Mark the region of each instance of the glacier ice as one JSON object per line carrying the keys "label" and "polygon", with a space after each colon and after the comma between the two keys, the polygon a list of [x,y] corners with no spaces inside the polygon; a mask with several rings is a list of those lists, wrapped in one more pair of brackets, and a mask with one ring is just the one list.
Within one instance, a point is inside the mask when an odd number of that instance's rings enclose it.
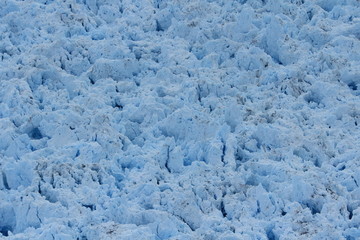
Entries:
{"label": "glacier ice", "polygon": [[360,239],[359,109],[360,83],[360,2],[355,0],[283,0],[251,1],[199,0],[170,1],[156,0],[63,0],[5,0],[0,2],[0,239],[30,239],[95,239],[223,239]]}

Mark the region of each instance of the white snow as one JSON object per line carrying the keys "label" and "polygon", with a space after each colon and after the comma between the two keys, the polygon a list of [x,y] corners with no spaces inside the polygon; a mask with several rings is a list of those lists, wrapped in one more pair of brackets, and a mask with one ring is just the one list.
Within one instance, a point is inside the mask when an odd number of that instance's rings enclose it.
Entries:
{"label": "white snow", "polygon": [[1,0],[0,5],[0,238],[12,240],[39,239],[71,240],[124,239],[185,239],[227,240],[244,239],[360,239],[360,98],[360,2],[356,0],[172,0]]}

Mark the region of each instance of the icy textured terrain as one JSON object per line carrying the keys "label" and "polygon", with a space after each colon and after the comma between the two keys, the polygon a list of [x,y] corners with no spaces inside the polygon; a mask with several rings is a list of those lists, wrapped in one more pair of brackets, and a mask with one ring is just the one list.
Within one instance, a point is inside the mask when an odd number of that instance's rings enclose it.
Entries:
{"label": "icy textured terrain", "polygon": [[12,240],[39,239],[70,240],[127,239],[163,240],[308,239],[336,239],[352,240],[360,238],[360,6],[359,0],[79,0],[0,0],[0,238]]}

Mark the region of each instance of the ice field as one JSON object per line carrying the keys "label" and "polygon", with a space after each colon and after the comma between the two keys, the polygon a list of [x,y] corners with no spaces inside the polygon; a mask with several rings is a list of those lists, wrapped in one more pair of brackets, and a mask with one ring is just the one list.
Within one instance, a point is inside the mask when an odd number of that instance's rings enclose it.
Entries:
{"label": "ice field", "polygon": [[0,239],[9,240],[166,240],[274,240],[311,239],[360,240],[360,0],[0,0]]}

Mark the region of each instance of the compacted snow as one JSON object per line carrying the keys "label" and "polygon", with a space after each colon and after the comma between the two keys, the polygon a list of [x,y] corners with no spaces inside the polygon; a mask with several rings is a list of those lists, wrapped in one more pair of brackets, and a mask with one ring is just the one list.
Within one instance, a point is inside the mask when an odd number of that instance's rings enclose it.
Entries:
{"label": "compacted snow", "polygon": [[360,231],[360,2],[356,0],[66,0],[0,0],[0,239],[96,240],[101,239],[207,240],[264,239],[360,239]]}

